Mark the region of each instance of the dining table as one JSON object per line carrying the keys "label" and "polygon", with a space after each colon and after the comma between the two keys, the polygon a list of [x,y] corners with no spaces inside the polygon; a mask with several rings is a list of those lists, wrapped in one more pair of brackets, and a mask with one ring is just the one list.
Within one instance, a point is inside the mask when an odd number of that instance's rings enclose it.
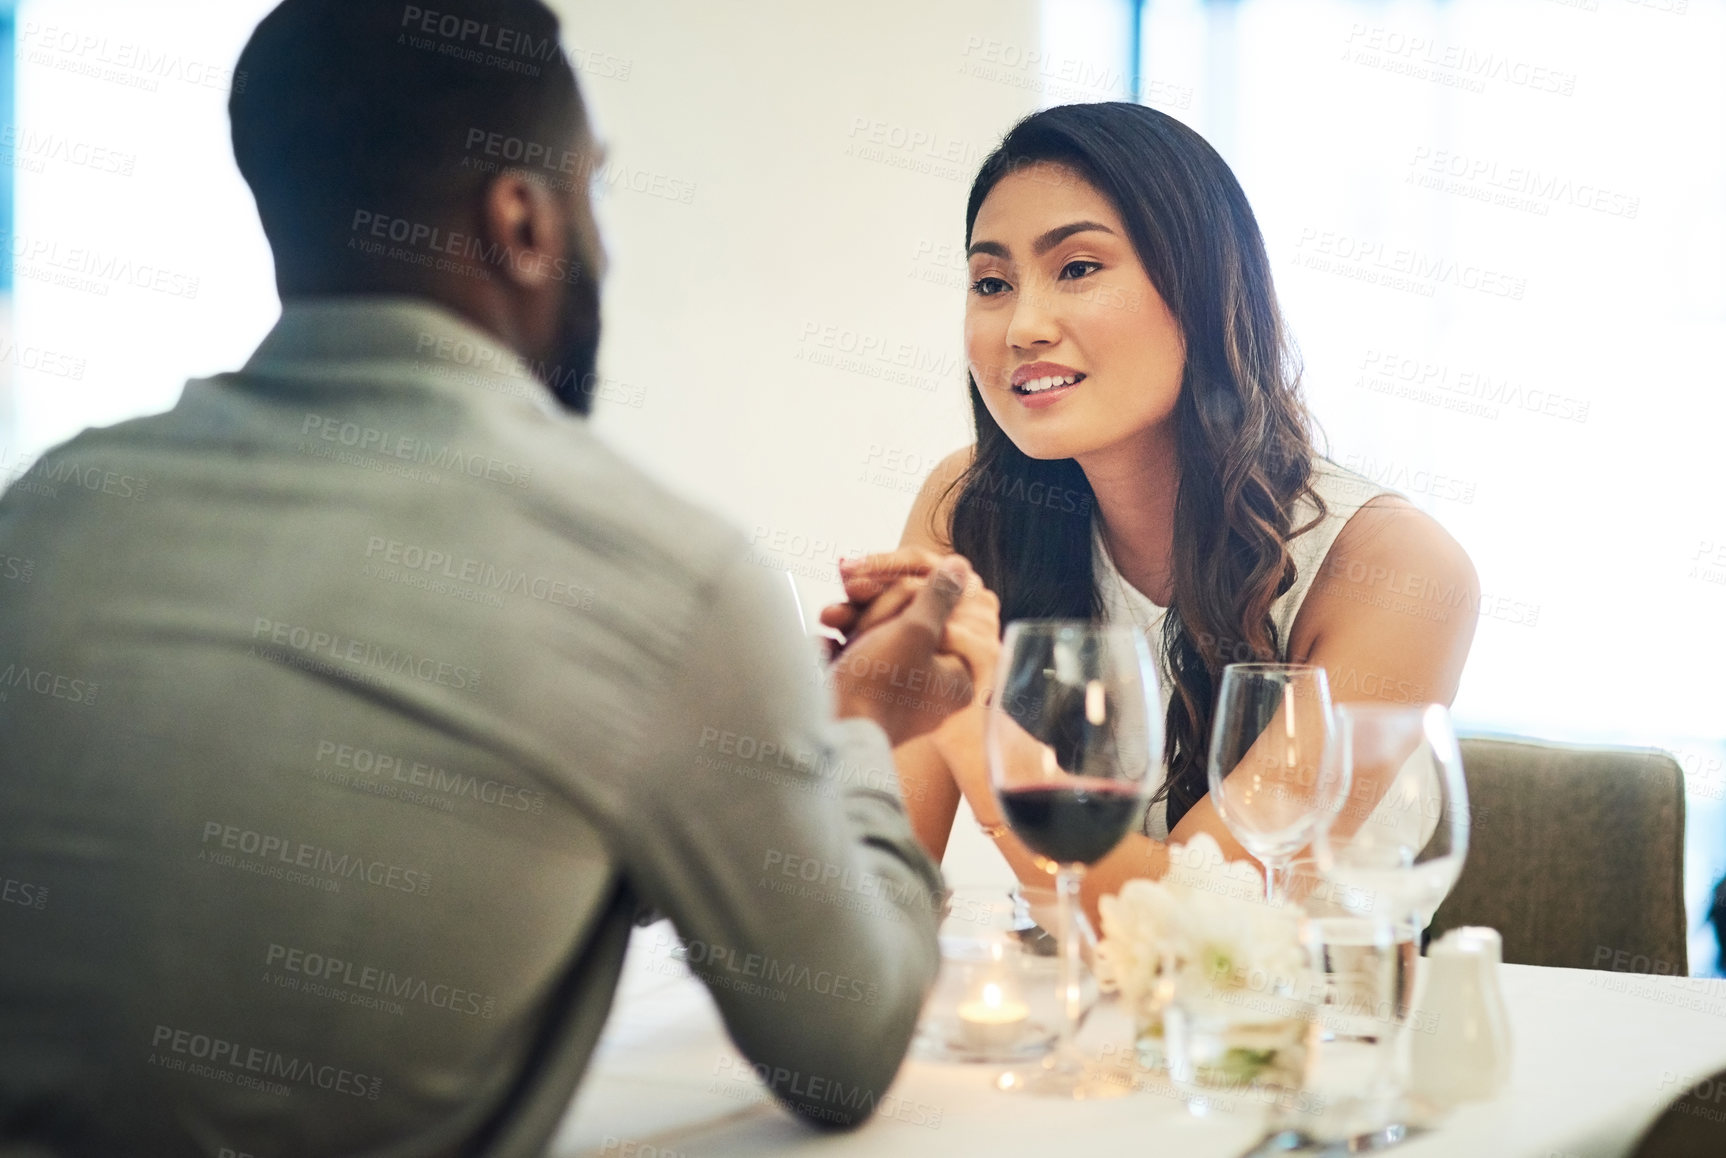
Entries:
{"label": "dining table", "polygon": [[[1200,1115],[1164,1081],[1114,1099],[1061,1101],[995,1088],[1002,1067],[908,1058],[868,1122],[851,1131],[818,1130],[781,1108],[731,1042],[704,985],[681,963],[666,924],[635,931],[608,1025],[549,1151],[556,1158],[710,1158],[769,1155],[883,1155],[895,1158],[960,1155],[1153,1155],[1157,1158],[1239,1158],[1265,1137],[1269,1108],[1248,1097]],[[1638,1139],[1667,1104],[1726,1065],[1726,980],[1504,964],[1500,979],[1511,1026],[1512,1062],[1508,1083],[1495,1098],[1453,1106],[1428,1129],[1399,1143],[1393,1152],[1411,1158],[1616,1158],[1634,1153]],[[1103,1000],[1086,1019],[1081,1039],[1093,1053],[1131,1057],[1132,1022],[1116,1000]],[[1419,1009],[1426,961],[1418,961],[1414,1008]],[[1720,1084],[1720,1117],[1726,1120],[1726,1083]]]}

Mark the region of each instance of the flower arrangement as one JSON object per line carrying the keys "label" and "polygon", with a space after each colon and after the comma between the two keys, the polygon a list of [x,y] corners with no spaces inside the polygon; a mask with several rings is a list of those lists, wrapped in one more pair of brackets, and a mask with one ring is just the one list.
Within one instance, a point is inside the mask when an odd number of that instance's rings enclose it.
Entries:
{"label": "flower arrangement", "polygon": [[1150,1064],[1160,1064],[1164,1019],[1170,1023],[1168,1059],[1178,1081],[1184,1077],[1203,1085],[1230,1086],[1261,1080],[1297,1085],[1305,1063],[1305,1037],[1313,1012],[1302,998],[1313,992],[1307,952],[1302,944],[1298,910],[1266,905],[1257,871],[1249,865],[1226,862],[1215,840],[1202,834],[1186,846],[1170,846],[1171,871],[1161,880],[1134,880],[1100,903],[1103,938],[1097,950],[1102,984],[1119,992],[1138,1028],[1141,1053]]}

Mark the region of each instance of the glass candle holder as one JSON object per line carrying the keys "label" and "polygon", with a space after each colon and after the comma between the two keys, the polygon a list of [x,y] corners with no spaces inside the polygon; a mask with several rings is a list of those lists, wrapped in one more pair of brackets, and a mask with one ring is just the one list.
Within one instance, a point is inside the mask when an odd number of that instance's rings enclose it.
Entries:
{"label": "glass candle holder", "polygon": [[[914,1044],[915,1055],[924,1060],[948,1062],[1009,1063],[1038,1059],[1052,1047],[1060,1022],[1058,987],[1059,961],[1045,946],[1048,939],[1006,888],[960,887],[950,893],[939,934],[942,967],[925,1005]],[[1095,998],[1094,984],[1087,987],[1087,1009]]]}
{"label": "glass candle holder", "polygon": [[1300,978],[1253,977],[1245,986],[1221,986],[1207,977],[1184,973],[1174,979],[1172,998],[1164,1012],[1168,1069],[1175,1086],[1187,1095],[1189,1109],[1196,1113],[1233,1109],[1236,1103],[1275,1105],[1294,1100],[1304,1090],[1317,1027],[1309,983]]}

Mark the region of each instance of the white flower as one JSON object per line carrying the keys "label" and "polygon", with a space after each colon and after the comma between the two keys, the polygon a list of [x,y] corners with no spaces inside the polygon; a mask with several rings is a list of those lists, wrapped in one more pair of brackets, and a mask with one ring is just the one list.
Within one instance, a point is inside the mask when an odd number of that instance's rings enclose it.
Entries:
{"label": "white flower", "polygon": [[1099,947],[1099,976],[1105,985],[1118,989],[1129,1009],[1142,1019],[1153,1017],[1166,1001],[1173,983],[1188,991],[1224,997],[1233,991],[1286,992],[1303,983],[1308,961],[1300,937],[1298,910],[1267,906],[1258,874],[1251,866],[1226,861],[1214,839],[1202,834],[1186,846],[1170,846],[1170,872],[1160,881],[1137,879],[1127,882],[1118,894],[1100,900],[1103,939]]}

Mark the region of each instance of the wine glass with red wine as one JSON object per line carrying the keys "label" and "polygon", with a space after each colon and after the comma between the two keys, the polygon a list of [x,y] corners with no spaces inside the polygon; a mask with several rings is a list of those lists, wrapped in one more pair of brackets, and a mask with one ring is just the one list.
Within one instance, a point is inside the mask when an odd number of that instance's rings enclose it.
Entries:
{"label": "wine glass with red wine", "polygon": [[1130,625],[1107,625],[1075,620],[1020,620],[1007,626],[986,726],[986,755],[992,786],[1012,832],[1056,874],[1063,1019],[1058,1046],[1034,1071],[1003,1074],[999,1087],[1085,1100],[1127,1092],[1131,1081],[1086,1062],[1073,1046],[1080,1018],[1082,981],[1077,913],[1080,883],[1085,867],[1100,860],[1141,823],[1162,757],[1163,733],[1154,665],[1143,634]]}

